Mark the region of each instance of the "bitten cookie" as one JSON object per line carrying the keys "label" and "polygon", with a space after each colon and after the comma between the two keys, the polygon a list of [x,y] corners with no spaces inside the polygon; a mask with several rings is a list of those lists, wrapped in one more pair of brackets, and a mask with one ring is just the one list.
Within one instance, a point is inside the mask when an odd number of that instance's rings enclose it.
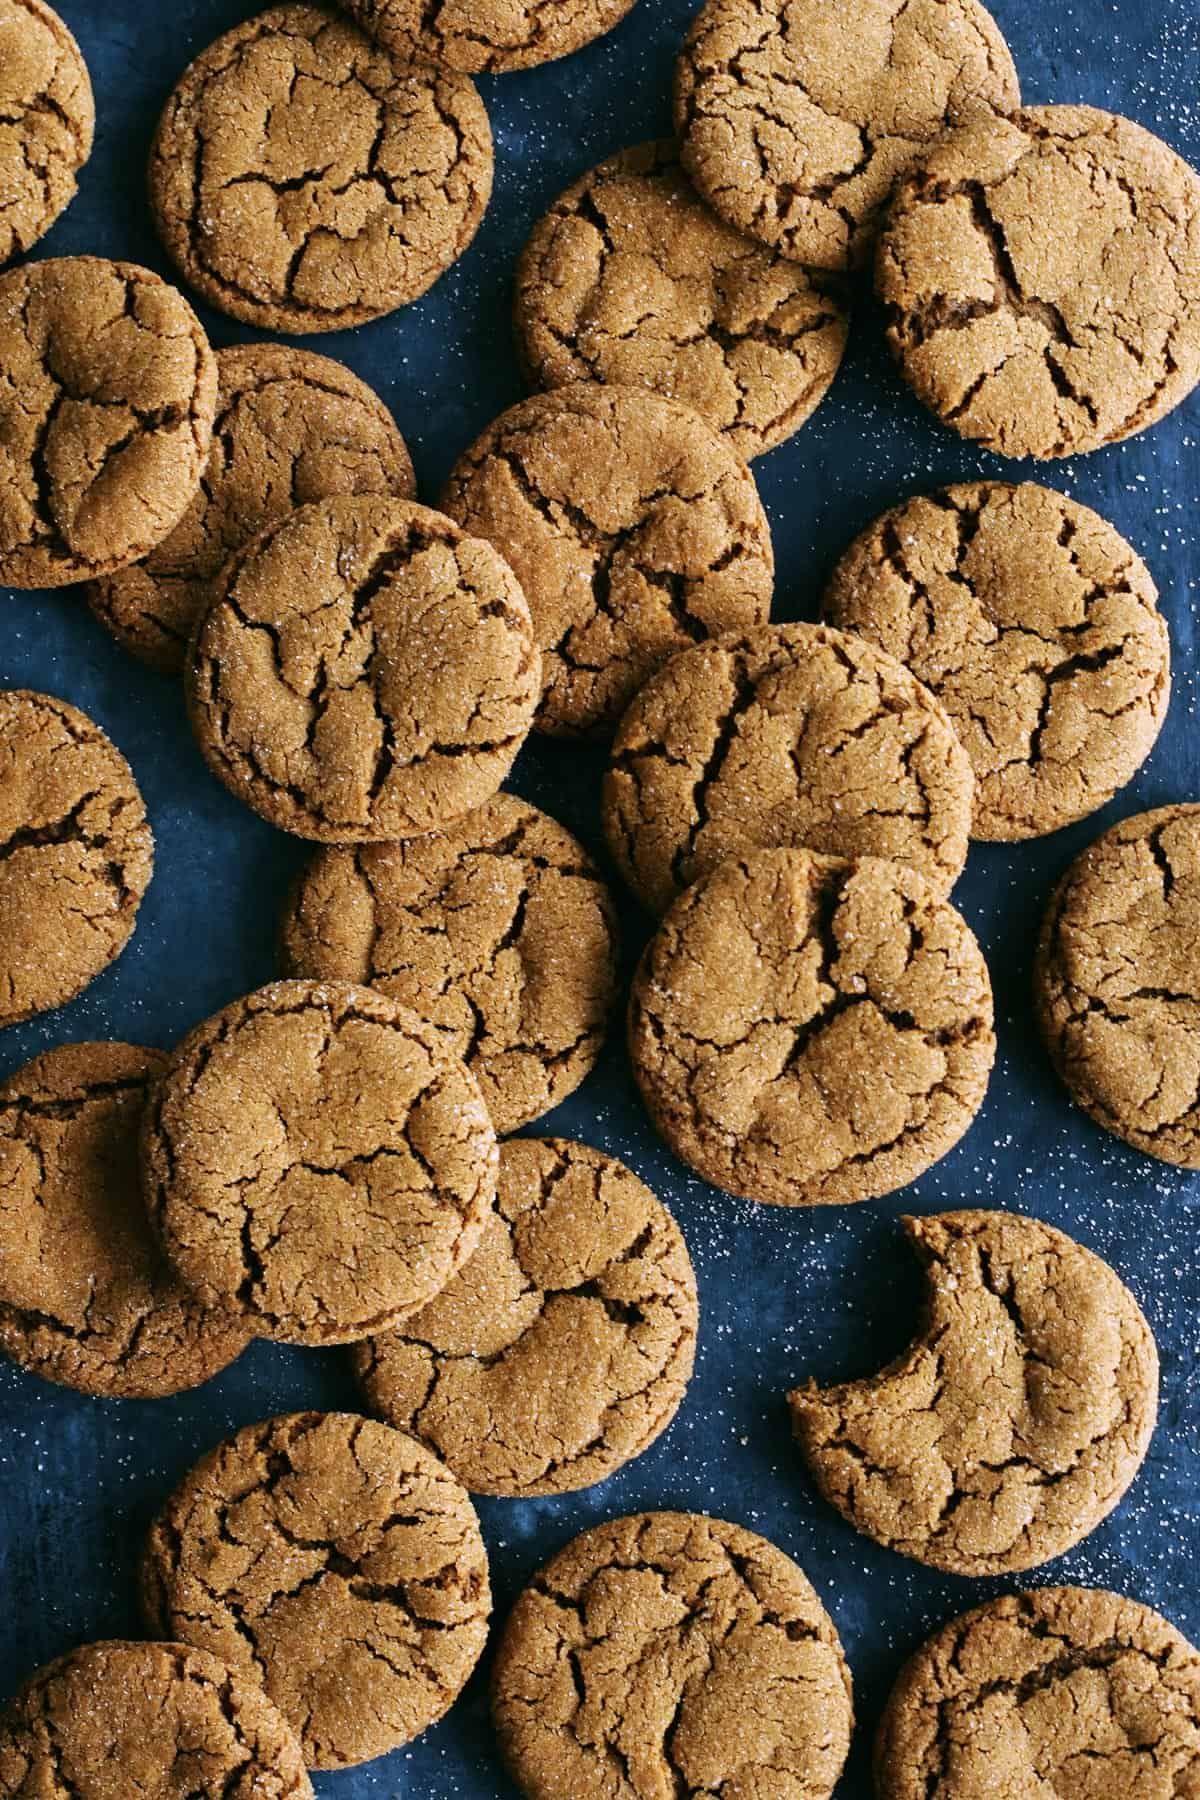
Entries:
{"label": "bitten cookie", "polygon": [[544,688],[535,725],[554,736],[598,736],[611,729],[634,694],[668,656],[699,638],[764,623],[769,613],[775,568],[769,528],[751,473],[713,428],[691,409],[643,390],[580,382],[528,400],[504,413],[458,461],[440,504],[466,530],[493,543],[515,571],[529,602],[542,655]]}
{"label": "bitten cookie", "polygon": [[826,283],[728,226],[695,194],[680,164],[673,140],[637,145],[595,167],[557,200],[535,228],[518,263],[515,306],[517,346],[531,384],[550,389],[585,380],[645,388],[686,403],[704,416],[741,458],[749,461],[795,434],[823,399],[839,368],[848,335],[847,313],[841,299]]}
{"label": "bitten cookie", "polygon": [[325,849],[308,865],[293,890],[282,926],[283,957],[288,975],[356,981],[379,989],[410,1008],[437,1031],[448,1053],[466,1060],[498,1133],[512,1132],[556,1106],[582,1082],[598,1058],[616,996],[617,927],[614,909],[599,872],[580,844],[555,821],[513,795],[500,794],[453,826],[400,844]]}
{"label": "bitten cookie", "polygon": [[1104,1261],[1065,1235],[1038,1221],[1005,1212],[961,1211],[902,1222],[925,1269],[928,1291],[921,1333],[909,1350],[875,1378],[821,1390],[810,1381],[788,1395],[797,1439],[820,1491],[858,1530],[904,1555],[955,1574],[977,1577],[1029,1569],[1060,1555],[1087,1536],[1119,1502],[1144,1460],[1157,1416],[1158,1357],[1150,1329],[1134,1298]]}
{"label": "bitten cookie", "polygon": [[78,173],[91,153],[95,121],[94,99],[87,68],[75,38],[57,13],[39,0],[0,0],[0,264],[32,247],[75,197]]}
{"label": "bitten cookie", "polygon": [[780,1769],[795,1793],[816,1800],[831,1796],[847,1755],[853,1723],[850,1678],[835,1629],[802,1571],[774,1545],[740,1526],[697,1515],[658,1513],[621,1518],[582,1534],[545,1565],[517,1601],[503,1634],[493,1671],[493,1711],[502,1750],[516,1783],[531,1800],[607,1800],[613,1794],[765,1794],[777,1791]]}
{"label": "bitten cookie", "polygon": [[345,329],[384,315],[421,295],[469,247],[492,192],[493,146],[486,110],[473,84],[464,76],[426,63],[398,64],[347,18],[323,6],[281,5],[243,23],[220,38],[185,71],[160,120],[150,159],[150,200],[161,239],[187,282],[219,310],[253,325],[281,332],[307,333]]}
{"label": "bitten cookie", "polygon": [[1011,840],[1039,836],[1073,822],[1104,805],[1136,772],[1158,738],[1170,696],[1170,642],[1152,576],[1132,547],[1100,516],[1064,495],[1034,484],[975,483],[911,499],[880,518],[850,547],[833,575],[824,603],[831,623],[863,636],[900,658],[944,705],[975,770],[976,785],[972,835],[979,840]]}
{"label": "bitten cookie", "polygon": [[127,762],[97,725],[72,706],[52,697],[22,689],[0,691],[0,1026],[12,1024],[70,1000],[120,954],[129,939],[153,868],[153,839],[140,792]]}
{"label": "bitten cookie", "polygon": [[876,282],[888,312],[888,338],[906,379],[942,422],[1004,456],[1050,458],[1083,452],[1129,437],[1170,413],[1200,380],[1200,177],[1160,140],[1127,119],[1083,106],[1046,106],[1023,110],[1010,119],[980,119],[941,140],[899,184],[879,246]]}
{"label": "bitten cookie", "polygon": [[492,546],[468,536],[441,514],[401,500],[340,498],[303,506],[250,541],[225,567],[197,630],[187,672],[186,696],[195,735],[210,767],[229,789],[274,825],[310,839],[343,843],[411,837],[444,827],[491,797],[506,777],[532,722],[540,690],[540,661],[528,607],[513,573]]}
{"label": "bitten cookie", "polygon": [[970,763],[941,704],[899,663],[857,637],[817,626],[796,623],[731,635],[678,654],[640,691],[620,723],[603,789],[603,821],[613,857],[635,893],[652,911],[663,912],[681,890],[726,860],[757,849],[798,846],[847,857],[873,855],[913,865],[941,893],[951,889],[966,861],[974,789]]}
{"label": "bitten cookie", "polygon": [[475,1255],[434,1301],[394,1333],[376,1337],[355,1352],[355,1365],[371,1409],[428,1444],[472,1492],[513,1497],[572,1492],[603,1480],[649,1447],[671,1422],[682,1400],[694,1361],[697,1326],[697,1287],[685,1244],[672,1215],[622,1163],[582,1144],[556,1139],[515,1139],[502,1147],[496,1206]]}
{"label": "bitten cookie", "polygon": [[236,1310],[255,1335],[311,1345],[352,1341],[394,1324],[433,1297],[477,1248],[495,1193],[497,1149],[493,1130],[474,1079],[417,1017],[381,994],[349,983],[278,982],[238,1001],[188,1035],[146,1106],[142,1143],[144,1188],[148,1208],[172,1265],[206,1306]]}
{"label": "bitten cookie", "polygon": [[91,610],[130,653],[162,673],[177,674],[184,668],[188,642],[215,580],[228,557],[257,533],[302,504],[340,494],[373,494],[415,499],[415,478],[407,448],[386,406],[369,387],[339,362],[293,347],[257,343],[217,351],[219,389],[212,448],[199,491],[174,532],[143,562],[89,586]]}
{"label": "bitten cookie", "polygon": [[724,864],[675,902],[643,956],[633,987],[628,1029],[634,1073],[653,1121],[671,1148],[705,1179],[737,1196],[784,1205],[847,1203],[886,1195],[914,1180],[958,1143],[982,1102],[995,1052],[991,987],[979,947],[962,917],[913,870],[874,858],[851,862],[796,849],[762,851]]}
{"label": "bitten cookie", "polygon": [[609,31],[630,11],[636,0],[432,0],[346,0],[347,10],[394,55],[405,62],[414,57],[469,73],[499,73],[531,67],[564,57]]}

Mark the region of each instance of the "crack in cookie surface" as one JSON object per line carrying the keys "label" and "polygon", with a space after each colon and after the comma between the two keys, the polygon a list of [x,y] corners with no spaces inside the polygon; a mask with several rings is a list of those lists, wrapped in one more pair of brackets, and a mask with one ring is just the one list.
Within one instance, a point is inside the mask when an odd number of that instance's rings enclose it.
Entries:
{"label": "crack in cookie surface", "polygon": [[497,73],[527,68],[566,56],[608,32],[630,11],[636,0],[349,0],[348,9],[375,38],[403,60],[424,59],[470,74]]}
{"label": "crack in cookie surface", "polygon": [[0,266],[17,254],[27,252],[69,204],[77,190],[77,175],[91,152],[95,119],[94,101],[87,69],[75,39],[59,16],[40,0],[0,0]]}

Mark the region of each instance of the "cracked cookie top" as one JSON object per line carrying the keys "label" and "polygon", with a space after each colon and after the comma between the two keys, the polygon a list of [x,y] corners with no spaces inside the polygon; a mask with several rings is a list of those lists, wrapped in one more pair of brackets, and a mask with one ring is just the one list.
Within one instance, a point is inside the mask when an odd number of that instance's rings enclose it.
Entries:
{"label": "cracked cookie top", "polygon": [[651,911],[664,912],[680,891],[729,858],[762,848],[800,846],[844,857],[879,856],[915,866],[941,893],[950,890],[966,862],[973,787],[970,765],[943,707],[899,662],[854,636],[817,626],[796,623],[727,636],[676,655],[638,694],[619,725],[603,792],[604,823],[612,855],[632,889]]}
{"label": "cracked cookie top", "polygon": [[52,259],[15,268],[0,277],[0,584],[29,588],[54,587],[106,574],[144,557],[172,531],[195,495],[210,446],[217,387],[216,361],[194,313],[179,293],[147,269],[86,256]]}
{"label": "cracked cookie top", "polygon": [[407,838],[445,826],[493,796],[508,773],[532,722],[540,688],[540,661],[528,607],[512,571],[490,544],[468,536],[442,515],[406,501],[371,498],[337,498],[303,506],[250,541],[225,567],[196,632],[187,673],[187,703],[197,738],[209,765],[229,789],[277,827],[317,841],[350,842]]}
{"label": "cracked cookie top", "polygon": [[1005,1212],[961,1211],[902,1222],[925,1270],[928,1287],[921,1333],[911,1347],[877,1377],[824,1389],[807,1382],[788,1396],[797,1439],[820,1491],[859,1531],[906,1556],[961,1576],[980,1577],[1036,1567],[1079,1543],[1116,1506],[1141,1466],[1153,1432],[1157,1407],[1158,1357],[1149,1327],[1136,1301],[1107,1264],[1072,1239],[1036,1220]]}
{"label": "cracked cookie top", "polygon": [[1103,1590],[1060,1587],[1002,1597],[955,1620],[932,1637],[906,1665],[890,1697],[877,1739],[874,1775],[880,1800],[997,1800],[998,1796],[1051,1793],[1161,1800],[1195,1791],[1200,1778],[1200,1655],[1163,1617],[1135,1601]]}
{"label": "cracked cookie top", "polygon": [[772,597],[774,565],[769,526],[751,473],[718,434],[693,409],[644,391],[582,382],[527,400],[502,415],[459,460],[442,495],[441,507],[467,530],[493,543],[514,570],[529,602],[542,655],[543,691],[535,726],[555,736],[599,736],[611,729],[634,694],[669,655],[702,637],[766,622]]}
{"label": "cracked cookie top", "polygon": [[1058,829],[1101,807],[1131,779],[1152,748],[1166,714],[1170,691],[1170,640],[1149,569],[1116,530],[1088,507],[1037,484],[975,483],[908,500],[875,522],[845,553],[824,596],[831,623],[860,634],[902,660],[945,706],[976,773],[972,836],[987,840],[1022,840]]}
{"label": "cracked cookie top", "polygon": [[547,389],[586,379],[646,389],[686,403],[706,418],[740,457],[748,461],[795,434],[823,399],[838,370],[849,330],[845,305],[826,283],[725,224],[696,194],[681,166],[674,141],[664,139],[630,148],[594,168],[561,196],[535,228],[518,263],[515,308],[518,350],[532,383]]}
{"label": "cracked cookie top", "polygon": [[512,1140],[501,1148],[497,1202],[475,1255],[432,1302],[391,1334],[374,1338],[355,1352],[356,1369],[371,1409],[428,1444],[473,1493],[525,1497],[576,1491],[603,1480],[646,1449],[670,1424],[682,1400],[694,1360],[698,1307],[694,1274],[682,1235],[667,1209],[622,1163],[582,1144],[558,1138]]}
{"label": "cracked cookie top", "polygon": [[767,1540],[737,1525],[698,1515],[664,1512],[621,1518],[586,1532],[565,1547],[536,1576],[513,1607],[493,1671],[493,1711],[503,1754],[522,1792],[534,1800],[607,1800],[611,1796],[701,1796],[789,1792],[802,1800],[828,1800],[842,1770],[853,1725],[850,1679],[836,1630],[800,1568]]}
{"label": "cracked cookie top", "polygon": [[266,329],[299,334],[344,329],[384,315],[424,293],[472,242],[490,197],[494,156],[489,121],[479,94],[466,76],[425,63],[399,64],[349,20],[322,6],[283,5],[262,13],[221,37],[188,68],[163,111],[150,157],[150,199],[162,241],[187,281],[220,311]]}
{"label": "cracked cookie top", "polygon": [[94,100],[87,68],[75,38],[57,13],[39,0],[0,0],[0,211],[0,264],[30,249],[68,205],[77,191],[77,174],[91,153],[95,120]]}
{"label": "cracked cookie top", "polygon": [[443,1714],[457,1697],[485,1645],[491,1602],[487,1556],[469,1496],[444,1466],[411,1437],[357,1415],[307,1412],[250,1425],[205,1456],[182,1482],[149,1532],[142,1563],[142,1596],[149,1630],[173,1635],[222,1657],[233,1669],[253,1675],[299,1738],[309,1767],[333,1769],[359,1764],[407,1743]]}
{"label": "cracked cookie top", "polygon": [[218,399],[211,452],[197,494],[176,529],[145,561],[90,585],[88,599],[93,612],[127,650],[161,673],[178,674],[184,669],[188,642],[216,577],[232,552],[299,505],[340,494],[378,494],[413,500],[416,490],[411,458],[389,411],[370,387],[339,362],[295,347],[257,343],[217,351]]}
{"label": "cracked cookie top", "polygon": [[451,827],[397,844],[322,850],[296,882],[282,925],[283,958],[289,975],[355,981],[374,987],[409,1007],[438,1032],[448,1052],[463,1060],[477,1081],[496,1130],[504,1135],[539,1117],[572,1093],[596,1064],[616,995],[617,927],[615,913],[599,871],[577,840],[554,820],[511,794],[501,794]]}
{"label": "cracked cookie top", "polygon": [[1200,379],[1200,178],[1158,138],[1126,119],[1080,105],[1023,109],[1011,119],[979,119],[943,139],[898,186],[877,257],[877,285],[889,315],[888,338],[904,374],[920,398],[945,424],[1001,455],[1052,458],[1088,451],[1139,432],[1172,411]]}
{"label": "cracked cookie top", "polygon": [[235,1002],[187,1036],[149,1098],[142,1136],[144,1189],[150,1215],[178,1274],[207,1306],[236,1310],[258,1336],[311,1345],[352,1341],[391,1326],[434,1296],[477,1248],[495,1193],[497,1150],[494,1132],[474,1079],[415,1015],[380,993],[350,984],[293,981],[274,984]]}
{"label": "cracked cookie top", "polygon": [[346,0],[348,12],[394,55],[404,61],[416,57],[468,73],[499,73],[531,67],[564,57],[609,31],[630,11],[636,0]]}
{"label": "cracked cookie top", "polygon": [[652,1120],[673,1150],[708,1182],[744,1198],[786,1205],[845,1203],[883,1196],[914,1180],[957,1143],[982,1103],[995,1051],[991,988],[979,946],[961,916],[912,869],[871,857],[852,862],[799,849],[779,849],[725,862],[676,901],[648,946],[635,979],[628,1018],[633,1069]]}
{"label": "cracked cookie top", "polygon": [[68,703],[27,690],[0,690],[0,1026],[12,1024],[71,999],[120,954],[130,936],[153,869],[153,841],[142,798],[127,762],[97,725]]}
{"label": "cracked cookie top", "polygon": [[896,179],[928,145],[975,108],[1008,112],[1019,104],[1018,80],[1009,50],[989,13],[975,0],[856,0],[852,7],[823,0],[709,0],[691,26],[675,72],[675,119],[685,166],[701,193],[732,225],[803,263],[834,271],[860,266],[870,259],[882,213]]}

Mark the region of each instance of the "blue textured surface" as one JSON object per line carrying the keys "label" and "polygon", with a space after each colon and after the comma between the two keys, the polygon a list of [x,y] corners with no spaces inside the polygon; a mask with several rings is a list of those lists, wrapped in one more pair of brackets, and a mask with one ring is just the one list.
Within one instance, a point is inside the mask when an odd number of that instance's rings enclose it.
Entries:
{"label": "blue textured surface", "polygon": [[[697,1375],[672,1430],[637,1463],[589,1493],[535,1503],[483,1502],[500,1616],[532,1569],[581,1528],[628,1510],[666,1506],[706,1510],[760,1529],[801,1562],[834,1616],[853,1668],[861,1729],[839,1800],[868,1800],[868,1737],[900,1660],[934,1625],[1011,1584],[939,1577],[859,1538],[809,1490],[790,1442],[782,1393],[804,1374],[827,1380],[865,1375],[903,1345],[915,1322],[919,1282],[895,1226],[898,1214],[966,1203],[1020,1208],[1064,1228],[1113,1262],[1147,1310],[1163,1355],[1164,1403],[1147,1464],[1123,1506],[1082,1547],[1031,1578],[1110,1586],[1155,1605],[1199,1640],[1196,1399],[1191,1380],[1200,1322],[1195,1230],[1200,1181],[1128,1152],[1075,1112],[1050,1072],[1032,1027],[1028,970],[1038,916],[1058,871],[1106,824],[1148,806],[1200,796],[1196,692],[1200,394],[1147,436],[1039,475],[1109,516],[1151,563],[1171,626],[1177,680],[1167,728],[1139,779],[1096,819],[1030,846],[974,848],[956,899],[981,936],[997,990],[1001,1052],[984,1111],[963,1144],[919,1184],[886,1202],[806,1216],[734,1203],[695,1180],[654,1140],[637,1102],[617,1040],[583,1090],[544,1124],[622,1155],[676,1210],[698,1266],[703,1312]],[[3,596],[0,681],[61,694],[99,720],[129,757],[146,796],[157,839],[157,868],[131,948],[73,1006],[0,1036],[0,1072],[70,1038],[113,1036],[167,1047],[197,1020],[272,976],[276,911],[304,848],[261,824],[208,777],[190,740],[177,690],[124,657],[74,594]],[[138,1631],[131,1580],[140,1537],[158,1504],[196,1456],[233,1428],[282,1408],[356,1404],[341,1356],[258,1345],[209,1387],[172,1402],[98,1403],[0,1368],[0,1691],[78,1641]],[[610,39],[559,65],[482,83],[498,141],[496,197],[474,247],[422,302],[359,332],[310,341],[372,381],[391,406],[413,450],[424,498],[432,500],[457,453],[520,389],[507,331],[512,260],[546,202],[604,154],[667,129],[670,68],[691,0],[643,0]],[[869,305],[862,306],[845,369],[812,424],[755,466],[776,537],[779,618],[811,618],[825,576],[843,546],[886,505],[947,480],[1019,471],[974,452],[926,419],[890,367]],[[244,14],[236,0],[58,0],[85,51],[97,92],[99,137],[78,198],[38,253],[92,252],[140,260],[168,274],[143,201],[142,170],[157,111],[186,62]],[[997,1],[1029,101],[1082,100],[1129,113],[1200,163],[1199,0]],[[349,1800],[477,1800],[512,1794],[492,1750],[480,1676],[446,1720],[409,1749],[356,1772],[317,1778],[319,1793]],[[537,741],[524,751],[512,785],[559,816],[597,850],[598,755]],[[253,335],[200,309],[219,346]],[[639,949],[645,924],[626,911],[629,958]]]}

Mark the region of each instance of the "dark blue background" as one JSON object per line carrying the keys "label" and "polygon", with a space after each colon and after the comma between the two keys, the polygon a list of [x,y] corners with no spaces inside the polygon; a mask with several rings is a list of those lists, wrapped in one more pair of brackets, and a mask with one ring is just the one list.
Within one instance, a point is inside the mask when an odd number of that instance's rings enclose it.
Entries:
{"label": "dark blue background", "polygon": [[[789,1439],[783,1392],[799,1378],[865,1375],[903,1345],[916,1319],[919,1286],[895,1225],[898,1214],[970,1203],[1024,1209],[1066,1229],[1113,1262],[1147,1310],[1163,1356],[1163,1401],[1149,1460],[1124,1505],[1084,1545],[1031,1579],[1104,1584],[1154,1604],[1200,1640],[1194,1368],[1200,1322],[1200,1278],[1193,1249],[1200,1180],[1129,1152],[1075,1112],[1049,1070],[1031,1024],[1028,966],[1039,913],[1058,871],[1103,825],[1139,809],[1200,795],[1195,691],[1199,394],[1147,436],[1040,474],[1110,517],[1150,562],[1172,630],[1176,685],[1165,732],[1140,777],[1102,815],[1035,845],[974,848],[956,899],[980,934],[996,984],[1001,1052],[985,1108],[964,1143],[918,1185],[886,1202],[808,1215],[735,1203],[690,1176],[652,1137],[615,1037],[598,1072],[546,1125],[620,1154],[675,1208],[696,1259],[703,1311],[697,1374],[673,1428],[645,1457],[596,1490],[540,1503],[484,1502],[480,1508],[493,1564],[499,1618],[531,1570],[580,1528],[628,1510],[665,1506],[707,1510],[762,1530],[802,1563],[836,1620],[853,1670],[860,1730],[840,1800],[866,1800],[868,1736],[901,1659],[933,1625],[1010,1584],[938,1577],[858,1537],[810,1492]],[[208,777],[190,740],[177,688],[125,658],[73,593],[4,595],[0,682],[51,690],[96,717],[129,757],[150,806],[158,864],[131,948],[75,1005],[2,1035],[0,1073],[62,1040],[110,1036],[167,1047],[197,1020],[274,975],[273,936],[281,896],[305,851],[252,816]],[[98,1403],[0,1368],[0,1691],[78,1641],[138,1631],[131,1581],[139,1539],[159,1502],[196,1456],[233,1428],[282,1408],[356,1404],[341,1356],[258,1345],[206,1389],[167,1403]],[[471,252],[420,302],[361,331],[308,342],[354,366],[389,402],[413,450],[424,499],[433,501],[457,452],[521,391],[508,336],[513,258],[547,201],[604,154],[669,129],[669,71],[692,0],[642,0],[612,37],[559,65],[482,83],[497,141],[496,197]],[[800,435],[755,465],[776,538],[779,618],[812,618],[825,575],[843,546],[887,504],[950,479],[1038,473],[977,454],[926,418],[892,372],[868,301],[857,316],[848,361],[828,400]],[[156,113],[186,62],[245,13],[238,0],[58,0],[87,57],[96,89],[99,137],[78,198],[38,253],[90,252],[138,260],[171,274],[151,232],[141,177]],[[1029,101],[1083,100],[1129,113],[1200,164],[1200,5],[1194,0],[997,1]],[[493,1754],[480,1676],[447,1720],[410,1748],[356,1772],[317,1778],[319,1793],[350,1800],[479,1800],[512,1793]],[[513,786],[562,818],[597,850],[598,755],[537,740],[521,756]],[[200,309],[219,346],[252,334]],[[646,927],[626,910],[630,959]]]}

